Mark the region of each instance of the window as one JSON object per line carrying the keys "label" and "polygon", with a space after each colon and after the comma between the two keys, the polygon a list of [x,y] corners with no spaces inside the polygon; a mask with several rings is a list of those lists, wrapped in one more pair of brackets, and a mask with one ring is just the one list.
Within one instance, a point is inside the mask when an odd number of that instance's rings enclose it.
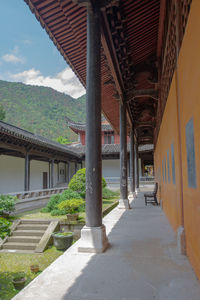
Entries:
{"label": "window", "polygon": [[114,132],[112,131],[109,132],[108,130],[108,132],[104,132],[104,144],[114,144]]}

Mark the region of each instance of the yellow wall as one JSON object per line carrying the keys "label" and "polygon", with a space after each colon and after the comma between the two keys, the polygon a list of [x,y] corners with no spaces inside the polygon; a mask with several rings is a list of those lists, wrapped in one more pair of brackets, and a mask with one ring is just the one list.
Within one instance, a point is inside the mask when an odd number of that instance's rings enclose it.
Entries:
{"label": "yellow wall", "polygon": [[[155,161],[156,177],[159,182],[160,190],[159,196],[163,203],[163,208],[172,226],[175,231],[181,224],[181,208],[180,204],[181,198],[181,189],[183,193],[184,215],[184,225],[186,236],[186,248],[187,254],[199,278],[200,278],[200,186],[200,96],[200,35],[199,31],[200,27],[200,0],[193,0],[186,30],[182,46],[179,55],[177,73],[175,72],[165,110],[159,134],[155,152]],[[186,125],[191,118],[193,118],[194,124],[194,138],[196,166],[196,188],[192,188],[188,186],[187,160],[186,141]],[[170,183],[163,182],[162,177],[162,159],[167,156],[167,152],[168,148],[170,155]],[[181,142],[182,170],[183,188],[181,188],[180,179],[181,173],[180,162],[181,164],[180,156],[178,127],[177,106],[177,98],[180,102],[180,122]],[[172,184],[171,143],[174,143],[176,184]],[[158,176],[159,167],[161,169],[160,176]]]}

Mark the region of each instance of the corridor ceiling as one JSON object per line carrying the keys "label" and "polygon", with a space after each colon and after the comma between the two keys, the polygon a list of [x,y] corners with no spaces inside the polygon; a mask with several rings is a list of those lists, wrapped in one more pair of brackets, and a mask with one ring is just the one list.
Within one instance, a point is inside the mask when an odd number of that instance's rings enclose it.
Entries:
{"label": "corridor ceiling", "polygon": [[[156,123],[159,94],[159,81],[160,63],[162,52],[163,37],[167,29],[164,28],[167,10],[173,0],[101,0],[102,5],[101,14],[101,40],[102,44],[101,55],[102,85],[102,109],[104,114],[117,132],[119,132],[119,102],[125,102],[127,106],[129,126],[133,123],[139,144],[146,144],[154,142],[154,134]],[[86,68],[87,10],[85,5],[90,1],[94,6],[96,1],[70,0],[24,0],[28,5],[48,34],[66,61],[71,67],[84,86],[86,86]]]}

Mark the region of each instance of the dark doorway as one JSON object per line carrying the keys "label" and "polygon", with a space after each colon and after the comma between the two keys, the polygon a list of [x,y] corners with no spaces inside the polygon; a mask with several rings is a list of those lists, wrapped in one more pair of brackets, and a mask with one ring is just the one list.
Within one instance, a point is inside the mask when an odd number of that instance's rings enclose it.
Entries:
{"label": "dark doorway", "polygon": [[47,189],[48,187],[48,179],[47,181],[48,177],[48,172],[43,172],[43,189]]}

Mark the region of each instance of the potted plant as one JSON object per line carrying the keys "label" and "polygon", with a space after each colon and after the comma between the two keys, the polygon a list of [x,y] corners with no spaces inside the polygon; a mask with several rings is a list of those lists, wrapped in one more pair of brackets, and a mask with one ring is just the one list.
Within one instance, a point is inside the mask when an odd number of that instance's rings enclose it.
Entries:
{"label": "potted plant", "polygon": [[30,266],[31,272],[36,273],[39,271],[39,265],[37,264],[32,265]]}
{"label": "potted plant", "polygon": [[65,250],[67,249],[72,245],[74,234],[73,232],[55,232],[52,234],[54,245],[57,249],[58,250]]}
{"label": "potted plant", "polygon": [[63,210],[66,212],[68,221],[76,221],[78,217],[78,213],[79,209],[84,203],[85,202],[81,199],[72,199],[68,200],[65,200],[58,204],[58,209]]}
{"label": "potted plant", "polygon": [[23,272],[17,272],[19,273],[15,273],[15,275],[13,277],[12,282],[16,290],[17,288],[18,290],[23,288],[25,284],[26,280],[25,273]]}

